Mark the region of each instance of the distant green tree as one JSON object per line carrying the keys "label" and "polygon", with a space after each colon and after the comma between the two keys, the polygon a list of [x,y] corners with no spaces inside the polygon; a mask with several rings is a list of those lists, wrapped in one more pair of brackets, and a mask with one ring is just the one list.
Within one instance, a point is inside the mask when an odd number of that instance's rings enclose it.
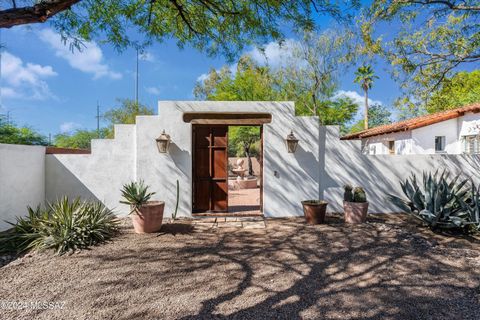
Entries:
{"label": "distant green tree", "polygon": [[279,89],[288,100],[295,101],[297,115],[312,115],[319,116],[322,125],[337,124],[339,114],[347,117],[355,115],[356,109],[350,114],[346,114],[343,109],[337,116],[333,117],[334,121],[330,122],[339,105],[338,100],[335,104],[332,98],[338,88],[338,79],[354,62],[357,56],[358,49],[355,34],[346,28],[339,27],[335,29],[328,29],[321,33],[311,32],[303,32],[299,41],[291,43],[282,57],[282,62],[274,75],[277,80]]}
{"label": "distant green tree", "polygon": [[229,132],[229,143],[236,151],[236,156],[243,156],[247,157],[248,171],[249,175],[254,175],[251,157],[255,155],[256,148],[255,144],[259,142],[260,138],[260,128],[257,126],[239,126],[237,127],[230,127]]}
{"label": "distant green tree", "polygon": [[427,103],[427,112],[432,113],[452,109],[473,103],[480,102],[480,70],[476,70],[471,72],[460,72],[456,74],[451,78],[444,79],[441,84],[439,89],[433,93]]}
{"label": "distant green tree", "polygon": [[5,116],[0,115],[0,143],[11,144],[37,145],[49,145],[46,137],[37,132],[33,129],[28,127],[21,127],[9,122],[7,123]]}
{"label": "distant green tree", "polygon": [[108,136],[110,132],[108,128],[102,128],[98,135],[97,130],[77,130],[72,133],[65,133],[59,134],[54,137],[54,145],[58,147],[68,148],[91,149],[91,140],[93,139],[104,138]]}
{"label": "distant green tree", "polygon": [[235,74],[232,73],[228,67],[224,67],[219,71],[212,69],[206,78],[202,81],[197,82],[194,89],[194,94],[197,99],[219,101],[259,101],[280,100],[280,93],[276,88],[276,84],[271,69],[267,66],[258,66],[249,55],[240,57]]}
{"label": "distant green tree", "polygon": [[364,116],[364,129],[368,129],[369,127],[368,95],[368,91],[372,88],[374,80],[379,78],[374,74],[373,68],[369,65],[361,65],[355,73],[355,77],[354,82],[359,84],[364,92],[365,103]]}
{"label": "distant green tree", "polygon": [[[337,74],[345,68],[340,65],[352,60],[342,57],[352,50],[345,39],[338,40],[336,33],[329,32],[321,35],[308,35],[298,44],[298,48],[291,49],[291,57],[285,59],[279,67],[274,68],[257,64],[250,56],[244,56],[238,61],[236,73],[232,73],[228,67],[223,67],[220,71],[212,70],[203,80],[196,83],[194,94],[197,99],[225,101],[233,100],[246,101],[294,101],[297,115],[318,115],[323,125],[341,125],[350,122],[356,114],[358,107],[351,99],[345,97],[333,98],[337,84]],[[321,59],[320,63],[314,60]]]}
{"label": "distant green tree", "polygon": [[[388,108],[382,105],[374,104],[369,107],[368,111],[369,123],[369,127],[372,128],[383,125],[392,123],[391,118],[392,114]],[[358,132],[364,130],[364,120],[359,120],[351,126],[349,132],[352,133]]]}
{"label": "distant green tree", "polygon": [[120,104],[120,106],[112,109],[104,113],[103,118],[108,122],[109,132],[106,137],[112,138],[114,133],[113,128],[114,124],[135,124],[136,116],[141,115],[154,115],[154,110],[140,103],[136,103],[134,100],[128,99],[116,99]]}
{"label": "distant green tree", "polygon": [[358,110],[358,104],[354,103],[352,99],[345,97],[341,98],[328,100],[324,102],[322,102],[328,105],[322,109],[323,119],[323,125],[337,125],[341,127],[345,126],[349,122],[353,119]]}

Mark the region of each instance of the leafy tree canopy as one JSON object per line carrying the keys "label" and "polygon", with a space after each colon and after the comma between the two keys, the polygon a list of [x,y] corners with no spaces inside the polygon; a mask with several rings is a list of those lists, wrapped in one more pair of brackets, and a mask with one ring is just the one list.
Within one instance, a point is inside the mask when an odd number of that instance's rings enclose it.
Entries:
{"label": "leafy tree canopy", "polygon": [[259,65],[249,56],[242,56],[237,65],[236,72],[232,72],[227,65],[219,71],[212,69],[206,78],[196,84],[194,91],[195,97],[202,100],[214,100],[267,101],[271,100],[284,101],[295,101],[297,115],[318,115],[323,125],[342,125],[352,120],[359,107],[351,99],[344,97],[333,99],[337,86],[338,74],[346,69],[345,65],[353,60],[349,56],[354,49],[349,42],[350,34],[346,39],[331,30],[320,35],[308,34],[299,42],[291,45],[279,66]]}
{"label": "leafy tree canopy", "polygon": [[0,10],[0,28],[6,28],[18,25],[50,21],[65,39],[70,38],[76,39],[75,45],[79,46],[78,40],[90,40],[95,39],[110,43],[120,50],[129,46],[144,46],[156,41],[160,42],[173,37],[180,47],[189,44],[212,55],[220,52],[230,57],[243,48],[257,40],[262,41],[269,39],[281,39],[286,25],[309,30],[314,29],[314,14],[329,15],[337,19],[348,18],[352,10],[359,6],[359,0],[300,0],[296,1],[266,0],[129,0],[122,1],[102,0],[92,1],[86,0],[18,0],[10,2],[11,8]]}
{"label": "leafy tree canopy", "polygon": [[91,149],[91,140],[94,139],[104,138],[108,136],[109,132],[108,128],[102,128],[99,133],[95,130],[77,130],[72,133],[67,133],[59,134],[54,137],[54,145],[58,147],[69,148]]}
{"label": "leafy tree canopy", "polygon": [[470,104],[480,102],[480,70],[476,70],[471,72],[459,72],[451,78],[445,79],[443,80],[439,89],[433,93],[427,104],[427,112],[432,113],[456,108]]}
{"label": "leafy tree canopy", "polygon": [[142,104],[130,99],[116,99],[120,104],[120,106],[112,109],[104,113],[103,117],[109,124],[109,132],[106,136],[110,138],[113,137],[113,128],[114,124],[135,124],[135,120],[138,115],[154,115],[154,110]]}
{"label": "leafy tree canopy", "polygon": [[194,94],[197,99],[202,99],[220,101],[256,101],[281,100],[281,93],[276,88],[276,79],[273,78],[271,69],[267,66],[260,66],[253,61],[250,56],[242,56],[238,62],[236,72],[232,73],[228,66],[223,67],[219,72],[212,68],[205,80],[197,83],[194,89]]}
{"label": "leafy tree canopy", "polygon": [[48,145],[48,142],[45,136],[42,135],[31,128],[27,127],[21,127],[14,124],[6,121],[5,116],[0,115],[0,143],[11,144],[37,145]]}
{"label": "leafy tree canopy", "polygon": [[[368,112],[369,122],[369,128],[371,128],[391,123],[392,122],[391,118],[392,114],[388,108],[382,105],[376,104],[369,106]],[[358,132],[364,130],[364,125],[363,120],[359,120],[351,126],[348,133],[353,133]]]}
{"label": "leafy tree canopy", "polygon": [[249,176],[254,174],[251,159],[252,156],[257,156],[259,152],[260,132],[260,128],[257,126],[234,126],[229,128],[229,156],[247,157],[247,163]]}
{"label": "leafy tree canopy", "polygon": [[[480,3],[476,0],[374,0],[362,24],[363,38],[369,52],[382,54],[390,60],[395,69],[395,74],[403,83],[404,89],[418,100],[425,102],[433,90],[439,86],[446,77],[452,76],[460,66],[480,62],[480,31],[478,22],[480,18]],[[389,32],[384,34],[379,31],[380,28]]]}

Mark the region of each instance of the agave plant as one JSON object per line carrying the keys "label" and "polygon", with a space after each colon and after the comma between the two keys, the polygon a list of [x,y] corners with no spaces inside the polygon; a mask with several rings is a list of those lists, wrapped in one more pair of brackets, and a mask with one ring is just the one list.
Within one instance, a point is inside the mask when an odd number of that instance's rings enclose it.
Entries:
{"label": "agave plant", "polygon": [[460,203],[464,211],[468,213],[468,219],[472,222],[472,226],[471,226],[474,231],[480,231],[480,185],[476,187],[473,181],[472,181],[470,190],[468,191],[467,200],[461,199]]}
{"label": "agave plant", "polygon": [[36,210],[29,208],[28,215],[24,218],[18,218],[12,229],[0,238],[0,251],[17,252],[22,252],[31,249],[36,250],[53,249],[59,254],[85,248],[105,241],[113,237],[118,230],[118,221],[113,212],[99,202],[81,202],[78,198],[70,202],[67,196],[55,202],[48,204],[47,208],[42,210],[39,206]]}
{"label": "agave plant", "polygon": [[134,212],[149,201],[151,197],[156,193],[154,192],[148,192],[149,186],[145,185],[143,179],[139,182],[132,182],[124,185],[121,191],[122,196],[125,200],[119,202],[125,204],[132,206],[132,210],[130,213]]}
{"label": "agave plant", "polygon": [[459,175],[449,181],[449,174],[445,171],[439,174],[437,170],[434,174],[430,173],[423,173],[423,177],[421,185],[417,182],[417,178],[414,174],[404,182],[400,182],[403,192],[407,196],[407,200],[389,194],[388,198],[395,204],[402,209],[425,222],[433,229],[440,228],[447,228],[466,229],[473,223],[468,212],[462,204],[467,200],[468,189],[465,187],[469,179],[458,182]]}

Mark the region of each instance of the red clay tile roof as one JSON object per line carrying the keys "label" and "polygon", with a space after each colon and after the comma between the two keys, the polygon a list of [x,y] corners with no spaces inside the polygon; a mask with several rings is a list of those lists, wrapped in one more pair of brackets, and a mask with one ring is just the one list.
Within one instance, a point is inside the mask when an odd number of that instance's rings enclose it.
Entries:
{"label": "red clay tile roof", "polygon": [[403,131],[406,131],[415,129],[451,119],[458,118],[468,112],[472,112],[475,113],[480,112],[480,103],[474,104],[450,110],[426,115],[390,124],[380,126],[354,133],[343,136],[340,140],[345,140],[360,139],[379,135]]}

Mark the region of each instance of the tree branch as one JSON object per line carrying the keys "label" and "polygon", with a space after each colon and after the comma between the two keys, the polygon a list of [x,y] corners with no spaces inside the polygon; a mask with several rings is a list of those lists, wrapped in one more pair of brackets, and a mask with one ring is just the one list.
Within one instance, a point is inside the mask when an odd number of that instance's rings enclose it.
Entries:
{"label": "tree branch", "polygon": [[183,6],[176,1],[178,0],[169,0],[174,6],[177,10],[180,17],[187,26],[189,30],[195,34],[202,34],[196,30],[193,26],[190,21],[185,14],[185,10]]}
{"label": "tree branch", "polygon": [[0,11],[0,28],[9,28],[18,25],[34,23],[43,23],[56,14],[69,9],[73,5],[81,1],[82,0],[48,0],[50,1],[43,0],[32,6],[19,8],[17,7]]}
{"label": "tree branch", "polygon": [[407,4],[433,5],[443,5],[454,11],[480,11],[480,6],[469,6],[465,5],[457,4],[454,2],[447,0],[397,0],[398,3]]}

